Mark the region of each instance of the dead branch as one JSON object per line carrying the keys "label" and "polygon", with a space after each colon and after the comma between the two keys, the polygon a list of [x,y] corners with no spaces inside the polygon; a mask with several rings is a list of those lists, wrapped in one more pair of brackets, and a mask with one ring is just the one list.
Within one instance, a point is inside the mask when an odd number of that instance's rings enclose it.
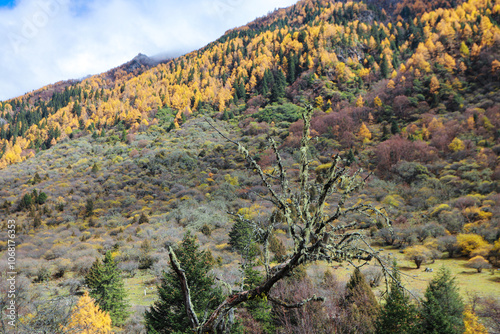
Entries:
{"label": "dead branch", "polygon": [[286,308],[299,308],[312,301],[321,301],[321,302],[325,301],[325,298],[320,296],[319,298],[315,295],[310,298],[304,300],[300,302],[293,304],[289,304],[271,296],[268,296],[268,300],[276,304]]}
{"label": "dead branch", "polygon": [[199,321],[194,309],[191,299],[190,291],[186,277],[184,271],[181,267],[175,254],[171,247],[168,249],[172,267],[176,273],[181,283],[181,288],[183,293],[184,301],[186,312],[191,323],[194,329],[195,328],[199,327]]}
{"label": "dead branch", "polygon": [[[251,157],[249,151],[238,142],[230,139],[220,131],[208,120],[209,125],[224,138],[238,147],[238,151],[242,154],[269,192],[266,198],[275,205],[275,212],[271,215],[268,225],[249,221],[256,235],[264,238],[266,279],[257,287],[230,295],[201,325],[193,327],[200,333],[216,333],[218,328],[233,308],[248,300],[265,297],[283,307],[299,307],[310,301],[323,299],[316,296],[296,304],[287,304],[269,296],[270,291],[274,284],[290,274],[292,270],[301,264],[321,260],[329,262],[357,261],[361,265],[375,258],[382,266],[386,278],[391,277],[390,270],[377,253],[369,245],[363,233],[357,229],[358,222],[345,222],[347,214],[357,213],[368,217],[379,216],[390,226],[388,217],[378,208],[364,203],[349,204],[352,195],[363,187],[370,175],[364,176],[362,170],[351,170],[337,154],[326,172],[326,178],[311,178],[309,167],[310,163],[310,127],[313,109],[309,105],[303,115],[304,125],[299,152],[299,176],[295,187],[290,186],[292,181],[287,175],[287,170],[273,138],[269,139],[276,161],[275,171],[271,174],[264,172],[255,159]],[[288,225],[290,236],[293,242],[293,248],[287,255],[284,261],[270,269],[266,240],[278,225],[284,223]],[[240,220],[245,218],[232,214]]]}

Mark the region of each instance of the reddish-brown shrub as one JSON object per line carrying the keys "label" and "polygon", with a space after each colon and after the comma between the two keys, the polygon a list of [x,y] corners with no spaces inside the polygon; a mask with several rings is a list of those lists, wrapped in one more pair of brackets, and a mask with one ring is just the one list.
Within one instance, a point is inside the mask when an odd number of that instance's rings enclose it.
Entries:
{"label": "reddish-brown shrub", "polygon": [[400,161],[404,160],[409,161],[417,161],[427,163],[433,161],[436,157],[436,153],[424,142],[420,141],[412,142],[400,136],[395,136],[390,139],[381,143],[375,148],[376,162],[377,168],[381,174],[387,174],[390,168]]}
{"label": "reddish-brown shrub", "polygon": [[[287,333],[309,333],[311,334],[320,332],[328,327],[328,319],[327,312],[322,303],[316,302],[310,302],[300,308],[292,309],[286,309],[281,306],[274,306],[274,311],[277,316],[278,320]],[[278,282],[273,290],[273,294],[279,299],[286,302],[293,303],[299,302],[309,298],[314,295],[318,295],[317,290],[309,280],[306,278],[301,280],[296,280],[282,281]]]}

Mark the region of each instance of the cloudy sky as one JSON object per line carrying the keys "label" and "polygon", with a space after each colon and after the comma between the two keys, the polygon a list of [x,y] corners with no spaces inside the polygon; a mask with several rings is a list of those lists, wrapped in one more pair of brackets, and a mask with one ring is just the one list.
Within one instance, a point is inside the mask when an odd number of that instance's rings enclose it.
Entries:
{"label": "cloudy sky", "polygon": [[100,73],[130,60],[140,52],[150,56],[161,54],[178,55],[200,48],[222,35],[228,29],[245,24],[277,8],[286,7],[296,2],[296,0],[9,0],[0,0],[0,100],[12,98],[51,83],[67,79],[77,79],[87,75]]}

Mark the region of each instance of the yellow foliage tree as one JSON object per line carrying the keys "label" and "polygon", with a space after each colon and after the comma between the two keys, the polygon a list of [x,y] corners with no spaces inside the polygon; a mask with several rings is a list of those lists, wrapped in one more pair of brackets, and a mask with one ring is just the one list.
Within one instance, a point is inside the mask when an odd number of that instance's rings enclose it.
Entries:
{"label": "yellow foliage tree", "polygon": [[420,268],[421,264],[426,262],[427,261],[432,258],[432,251],[425,246],[421,245],[414,245],[416,246],[409,247],[404,250],[405,258],[408,260],[413,261],[416,265],[418,270]]}
{"label": "yellow foliage tree", "polygon": [[479,248],[482,248],[488,246],[488,244],[481,235],[470,233],[472,234],[459,234],[457,237],[457,243],[458,245],[462,250],[464,254],[468,255],[475,250]]}
{"label": "yellow foliage tree", "polygon": [[372,137],[372,135],[365,123],[363,122],[358,133],[358,136],[363,139],[363,143],[369,142]]}
{"label": "yellow foliage tree", "polygon": [[112,328],[111,325],[111,319],[108,313],[100,310],[98,306],[94,304],[94,300],[89,295],[87,291],[79,300],[77,304],[73,310],[70,319],[71,319],[65,328],[65,332],[71,334],[106,334],[111,333]]}
{"label": "yellow foliage tree", "polygon": [[359,74],[359,76],[363,78],[368,76],[370,73],[370,69],[366,68],[364,68],[360,70],[358,74]]}
{"label": "yellow foliage tree", "polygon": [[371,50],[375,50],[377,48],[377,44],[373,36],[370,36],[370,38],[368,44],[368,45]]}
{"label": "yellow foliage tree", "polygon": [[323,97],[319,96],[315,98],[315,107],[321,109],[323,109],[324,103]]}
{"label": "yellow foliage tree", "polygon": [[467,127],[470,131],[471,130],[475,128],[475,123],[474,118],[475,117],[471,116],[467,119]]}
{"label": "yellow foliage tree", "polygon": [[464,145],[463,141],[458,138],[454,138],[452,142],[448,145],[448,148],[453,152],[461,151],[465,149],[465,145]]}
{"label": "yellow foliage tree", "polygon": [[449,54],[445,53],[443,59],[444,57],[444,65],[446,69],[450,72],[451,72],[455,69],[456,65],[456,63],[455,59],[451,56]]}
{"label": "yellow foliage tree", "polygon": [[430,83],[430,93],[435,94],[437,94],[440,87],[440,85],[439,81],[435,75],[433,76],[432,77]]}
{"label": "yellow foliage tree", "polygon": [[469,56],[470,52],[469,48],[468,47],[463,40],[460,47],[460,52],[464,57]]}
{"label": "yellow foliage tree", "polygon": [[357,100],[356,103],[356,107],[362,107],[364,105],[364,101],[361,95],[360,95]]}
{"label": "yellow foliage tree", "polygon": [[374,99],[374,104],[377,108],[378,107],[382,106],[382,101],[377,95]]}
{"label": "yellow foliage tree", "polygon": [[477,316],[469,305],[467,305],[463,313],[463,317],[465,329],[464,334],[487,334],[488,332],[485,327],[485,326],[480,323],[478,318]]}
{"label": "yellow foliage tree", "polygon": [[343,81],[345,80],[346,72],[346,64],[342,62],[338,62],[335,67],[336,69],[337,77],[339,81]]}

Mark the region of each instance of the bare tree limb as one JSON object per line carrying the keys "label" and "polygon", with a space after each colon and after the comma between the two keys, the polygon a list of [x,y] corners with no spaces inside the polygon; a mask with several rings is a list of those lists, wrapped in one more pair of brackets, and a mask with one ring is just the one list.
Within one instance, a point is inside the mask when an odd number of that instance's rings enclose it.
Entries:
{"label": "bare tree limb", "polygon": [[191,323],[194,329],[195,328],[199,327],[199,321],[194,309],[191,299],[190,291],[186,277],[184,271],[181,267],[175,254],[170,246],[168,250],[171,262],[172,268],[176,273],[181,283],[181,288],[183,293],[184,301],[186,312]]}
{"label": "bare tree limb", "polygon": [[[276,164],[274,173],[264,172],[255,159],[251,157],[249,151],[238,142],[230,139],[220,131],[207,119],[209,125],[224,138],[235,145],[253,169],[270,193],[265,197],[275,205],[275,209],[267,224],[246,220],[253,228],[255,235],[262,238],[264,246],[264,256],[266,279],[257,287],[228,296],[204,322],[198,326],[192,326],[200,333],[215,333],[233,308],[248,300],[265,297],[281,306],[288,307],[299,307],[310,301],[323,299],[315,296],[296,304],[287,304],[269,296],[272,287],[280,280],[287,276],[300,264],[321,260],[329,262],[357,261],[360,266],[374,258],[380,263],[386,277],[392,277],[390,270],[378,253],[371,248],[362,231],[356,230],[359,222],[345,221],[347,215],[355,213],[370,217],[381,216],[389,227],[391,222],[381,210],[371,205],[360,202],[349,204],[352,194],[362,188],[371,174],[365,175],[362,170],[351,170],[337,154],[323,177],[313,178],[310,174],[310,127],[313,110],[309,105],[303,114],[304,126],[299,151],[299,176],[293,185],[274,139],[269,139],[276,158]],[[286,223],[293,243],[293,248],[289,251],[284,260],[273,268],[269,267],[268,239],[280,223]],[[245,218],[235,214],[239,220]]]}
{"label": "bare tree limb", "polygon": [[304,300],[300,302],[293,304],[289,304],[271,296],[267,296],[268,300],[276,304],[289,309],[294,308],[299,308],[312,301],[321,301],[321,302],[325,301],[325,298],[320,296],[321,297],[317,297],[316,295],[311,296],[313,297]]}

